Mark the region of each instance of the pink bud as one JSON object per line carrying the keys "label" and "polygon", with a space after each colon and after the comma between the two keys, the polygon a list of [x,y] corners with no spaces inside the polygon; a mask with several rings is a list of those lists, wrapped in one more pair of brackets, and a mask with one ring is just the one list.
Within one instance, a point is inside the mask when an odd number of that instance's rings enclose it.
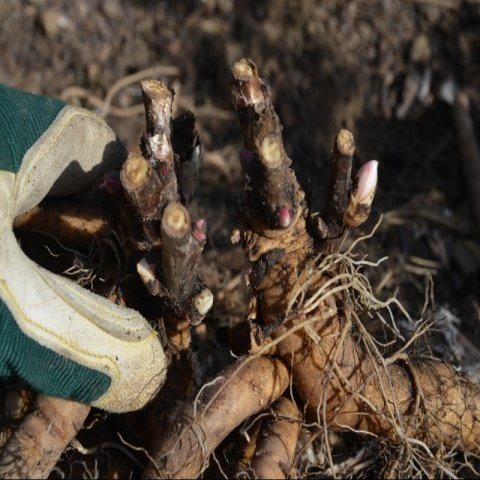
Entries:
{"label": "pink bud", "polygon": [[286,228],[290,225],[292,218],[291,219],[291,214],[288,208],[286,207],[281,207],[279,210],[278,216],[278,220],[279,224],[282,228]]}
{"label": "pink bud", "polygon": [[357,202],[361,203],[367,199],[375,190],[377,183],[378,176],[377,172],[378,166],[378,161],[372,160],[363,165],[358,172],[357,177],[357,188],[354,197]]}
{"label": "pink bud", "polygon": [[170,169],[169,165],[165,162],[159,162],[158,168],[158,172],[161,176],[165,178],[166,176],[167,178],[170,173]]}
{"label": "pink bud", "polygon": [[200,219],[194,222],[194,226],[193,231],[193,236],[197,241],[201,243],[206,241],[206,229],[207,227],[206,222],[204,219]]}
{"label": "pink bud", "polygon": [[112,194],[117,193],[123,189],[119,176],[116,172],[112,172],[111,174],[107,174],[104,178],[101,184],[99,184],[99,188],[105,189],[109,194]]}

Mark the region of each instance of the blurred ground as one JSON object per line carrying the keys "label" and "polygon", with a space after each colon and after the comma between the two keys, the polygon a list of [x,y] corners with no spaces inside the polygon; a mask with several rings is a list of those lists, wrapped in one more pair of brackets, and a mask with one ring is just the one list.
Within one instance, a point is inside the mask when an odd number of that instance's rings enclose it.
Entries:
{"label": "blurred ground", "polygon": [[[198,195],[192,208],[206,218],[210,229],[203,270],[218,299],[207,323],[220,344],[227,326],[241,318],[244,306],[238,293],[243,256],[229,244],[230,231],[235,223],[235,203],[242,190],[238,157],[240,132],[230,105],[229,70],[234,61],[246,55],[256,62],[263,77],[269,80],[284,128],[287,149],[302,182],[312,196],[314,208],[320,209],[326,186],[328,156],[335,133],[343,126],[353,130],[357,144],[357,167],[372,157],[380,160],[380,181],[371,222],[363,231],[368,231],[381,213],[389,212],[367,249],[372,260],[388,254],[389,258],[370,278],[378,296],[397,295],[417,319],[422,312],[436,320],[446,347],[434,352],[468,368],[480,361],[476,347],[480,345],[480,263],[479,226],[472,223],[449,101],[458,87],[467,92],[473,102],[473,119],[480,133],[480,2],[449,0],[296,0],[243,0],[165,1],[91,0],[87,2],[3,0],[0,5],[0,82],[26,90],[59,97],[102,113],[131,150],[135,148],[144,125],[143,115],[129,108],[142,102],[138,82],[119,89],[108,108],[102,109],[101,102],[118,79],[154,66],[162,66],[155,75],[176,89],[176,109],[192,109],[197,115],[205,152]],[[453,324],[464,352],[447,345],[446,336],[452,334]],[[424,308],[426,287],[432,278],[434,285],[428,308]],[[440,325],[444,318],[449,318],[449,328]]]}

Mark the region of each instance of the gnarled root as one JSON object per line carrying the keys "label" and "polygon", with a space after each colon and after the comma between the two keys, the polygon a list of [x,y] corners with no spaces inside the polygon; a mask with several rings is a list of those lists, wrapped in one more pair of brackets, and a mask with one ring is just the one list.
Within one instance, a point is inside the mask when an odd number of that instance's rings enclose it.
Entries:
{"label": "gnarled root", "polygon": [[89,406],[71,401],[40,395],[37,400],[37,408],[24,419],[20,426],[14,433],[2,450],[0,456],[0,478],[47,478],[60,456],[82,426],[90,410]]}
{"label": "gnarled root", "polygon": [[312,341],[303,329],[287,336],[278,346],[278,352],[292,368],[293,384],[305,406],[307,419],[325,427],[361,430],[384,437],[395,437],[397,441],[407,441],[410,437],[425,442],[428,446],[444,445],[447,449],[458,448],[478,452],[480,441],[480,387],[472,383],[450,365],[440,361],[403,356],[401,360],[394,363],[364,353],[348,332],[342,337],[342,326],[336,316],[329,321],[321,323],[315,329],[319,337],[318,343]]}
{"label": "gnarled root", "polygon": [[272,414],[262,419],[259,431],[256,436],[255,441],[255,450],[250,464],[250,468],[255,478],[266,478],[279,479],[288,478],[293,461],[296,446],[302,423],[300,414],[294,402],[286,397],[282,397],[272,405]]}
{"label": "gnarled root", "polygon": [[222,375],[202,389],[195,400],[183,413],[180,420],[172,425],[162,436],[160,444],[153,455],[156,465],[149,466],[145,473],[145,478],[195,478],[200,474],[210,455],[226,436],[244,420],[265,408],[282,395],[289,383],[289,371],[281,360],[261,356],[241,359],[227,369]]}

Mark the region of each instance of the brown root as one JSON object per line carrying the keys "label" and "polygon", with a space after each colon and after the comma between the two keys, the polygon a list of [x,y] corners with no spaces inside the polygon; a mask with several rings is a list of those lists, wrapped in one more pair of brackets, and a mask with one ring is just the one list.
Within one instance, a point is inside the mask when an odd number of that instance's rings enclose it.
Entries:
{"label": "brown root", "polygon": [[262,410],[279,397],[289,385],[289,373],[282,361],[261,356],[241,359],[231,366],[219,377],[202,388],[194,402],[188,406],[181,416],[162,436],[160,443],[156,448],[153,456],[157,466],[149,466],[144,474],[145,478],[195,478],[200,474],[213,451],[229,433],[246,419]]}
{"label": "brown root", "polygon": [[37,408],[25,418],[18,429],[12,435],[0,454],[0,478],[47,478],[64,450],[77,434],[89,413],[90,407],[76,402],[40,395],[37,400]]}
{"label": "brown root", "polygon": [[20,215],[15,218],[13,228],[24,231],[29,230],[36,230],[51,234],[63,242],[73,245],[84,245],[89,243],[96,237],[101,237],[107,234],[111,228],[112,224],[112,218],[107,212],[89,205],[82,205],[66,200],[52,199],[46,199],[42,204],[35,207]]}
{"label": "brown root", "polygon": [[373,434],[402,441],[414,438],[432,446],[441,444],[448,448],[461,448],[471,451],[477,451],[479,447],[478,440],[480,432],[480,388],[470,382],[450,366],[440,361],[409,358],[390,364],[387,360],[381,364],[378,359],[364,353],[349,334],[338,334],[346,328],[338,323],[338,318],[333,317],[328,323],[317,325],[315,329],[319,337],[319,344],[309,341],[305,331],[299,331],[288,336],[278,347],[279,352],[286,361],[292,364],[293,383],[305,406],[307,419],[325,427],[366,431]]}
{"label": "brown root", "polygon": [[251,464],[251,468],[256,478],[268,478],[277,479],[288,478],[291,469],[295,451],[301,427],[301,416],[294,402],[285,397],[281,397],[276,403],[272,405],[272,415],[262,419],[262,424],[256,438],[255,452]]}
{"label": "brown root", "polygon": [[[480,432],[480,388],[443,362],[410,358],[404,352],[385,359],[367,343],[363,347],[353,338],[351,317],[356,315],[345,293],[358,291],[359,295],[368,296],[368,291],[353,270],[337,273],[341,261],[349,262],[348,257],[341,254],[328,256],[319,264],[306,261],[299,265],[298,252],[308,253],[308,249],[301,249],[299,242],[301,235],[297,234],[288,242],[288,238],[268,240],[276,249],[281,241],[282,248],[293,252],[284,256],[281,262],[272,266],[256,291],[259,296],[258,316],[265,325],[276,325],[280,316],[289,319],[274,330],[273,337],[279,340],[275,351],[292,367],[293,385],[303,402],[308,421],[316,423],[324,428],[353,429],[403,441],[414,437],[430,446],[442,444],[447,448],[457,447],[477,452]],[[367,331],[362,331],[363,337],[368,339]],[[357,320],[357,329],[362,327]]]}

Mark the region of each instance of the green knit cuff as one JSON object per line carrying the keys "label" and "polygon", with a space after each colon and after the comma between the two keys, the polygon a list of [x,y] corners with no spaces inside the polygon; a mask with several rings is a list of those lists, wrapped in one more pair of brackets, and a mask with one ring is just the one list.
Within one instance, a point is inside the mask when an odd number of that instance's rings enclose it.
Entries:
{"label": "green knit cuff", "polygon": [[78,364],[35,342],[19,329],[10,312],[0,299],[0,378],[5,378],[17,376],[23,379],[33,388],[47,395],[75,400],[83,403],[90,404],[102,396],[109,388],[111,381],[107,375]]}
{"label": "green knit cuff", "polygon": [[24,156],[27,151],[48,128],[60,112],[67,105],[61,100],[30,94],[4,85],[0,85],[0,170],[6,170],[14,173],[18,172]]}

